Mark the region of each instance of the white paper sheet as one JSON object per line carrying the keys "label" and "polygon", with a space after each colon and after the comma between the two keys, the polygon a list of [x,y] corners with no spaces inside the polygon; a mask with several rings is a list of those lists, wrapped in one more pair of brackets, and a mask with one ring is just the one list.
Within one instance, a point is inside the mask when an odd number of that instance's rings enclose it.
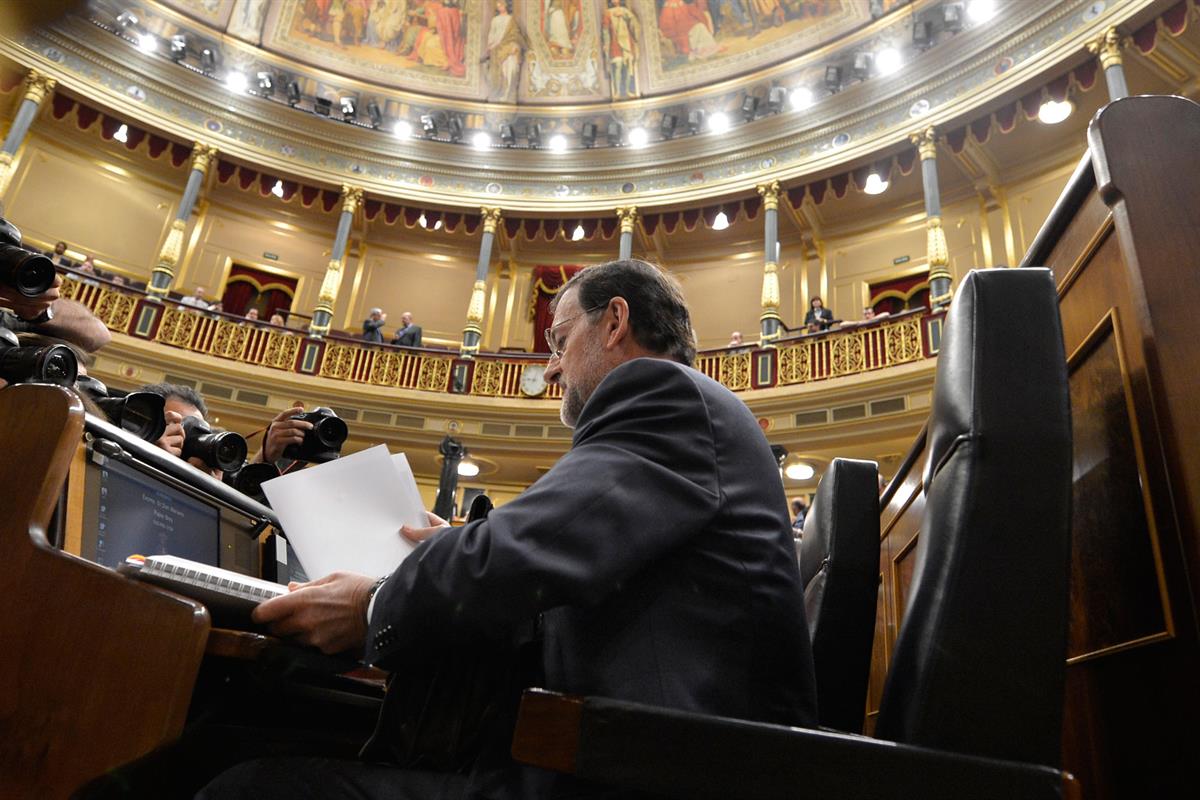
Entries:
{"label": "white paper sheet", "polygon": [[425,527],[424,509],[412,472],[403,454],[389,456],[386,446],[379,446],[264,482],[263,488],[307,574],[314,580],[339,570],[379,576],[391,573],[414,548],[398,531],[402,524]]}

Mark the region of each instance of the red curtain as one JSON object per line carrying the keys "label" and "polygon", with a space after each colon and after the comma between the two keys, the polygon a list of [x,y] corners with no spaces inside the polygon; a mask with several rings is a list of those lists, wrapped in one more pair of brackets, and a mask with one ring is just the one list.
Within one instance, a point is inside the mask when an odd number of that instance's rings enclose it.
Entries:
{"label": "red curtain", "polygon": [[895,279],[870,284],[869,289],[871,306],[877,312],[897,313],[907,310],[925,307],[929,305],[928,273],[924,272]]}
{"label": "red curtain", "polygon": [[530,302],[530,314],[533,324],[533,353],[548,353],[549,349],[543,334],[544,330],[553,324],[553,315],[550,310],[550,304],[563,285],[583,267],[580,265],[540,265],[533,268],[531,297]]}
{"label": "red curtain", "polygon": [[243,315],[252,307],[258,309],[260,318],[265,321],[276,311],[286,312],[290,310],[297,283],[296,278],[271,273],[246,265],[234,264],[231,268],[225,290],[222,297],[223,309],[226,313]]}
{"label": "red curtain", "polygon": [[243,279],[236,279],[227,283],[221,299],[223,311],[230,314],[239,315],[244,315],[249,308],[254,305],[254,301],[259,293],[254,285]]}

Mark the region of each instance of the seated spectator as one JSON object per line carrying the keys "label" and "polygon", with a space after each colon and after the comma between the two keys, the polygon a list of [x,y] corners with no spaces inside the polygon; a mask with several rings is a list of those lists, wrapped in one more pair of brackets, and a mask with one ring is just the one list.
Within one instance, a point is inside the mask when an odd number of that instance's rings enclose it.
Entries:
{"label": "seated spectator", "polygon": [[413,316],[411,312],[407,311],[402,314],[402,327],[398,329],[391,343],[390,344],[409,347],[420,347],[422,344],[422,331],[421,327],[413,324]]}
{"label": "seated spectator", "polygon": [[90,255],[86,255],[82,263],[78,265],[77,270],[84,275],[80,280],[85,284],[92,286],[100,286],[99,282],[92,277],[96,275],[96,271],[93,257]]}
{"label": "seated spectator", "polygon": [[55,244],[51,259],[55,266],[71,268],[76,265],[67,257],[65,252],[67,247],[66,242],[60,241]]}
{"label": "seated spectator", "polygon": [[257,322],[259,319],[259,312],[257,308],[251,308],[245,313],[244,318],[245,320],[251,322]]}
{"label": "seated spectator", "polygon": [[213,307],[205,298],[206,290],[204,286],[197,285],[192,295],[181,298],[180,304],[204,310],[209,310]]}
{"label": "seated spectator", "polygon": [[271,325],[274,325],[284,327],[286,326],[286,322],[284,316],[277,312],[272,314],[269,321]]}
{"label": "seated spectator", "polygon": [[218,315],[224,312],[223,305],[222,301],[218,301],[208,306],[208,311],[217,313],[210,315],[214,318],[219,318]]}
{"label": "seated spectator", "polygon": [[743,346],[743,334],[739,331],[735,330],[730,335],[730,339],[726,347],[738,347]]}
{"label": "seated spectator", "polygon": [[362,340],[374,343],[383,343],[382,327],[386,321],[387,316],[380,307],[370,309],[369,316],[363,323]]}
{"label": "seated spectator", "polygon": [[110,279],[113,284],[117,286],[122,287],[126,286],[127,282],[126,278],[123,276],[113,274]]}
{"label": "seated spectator", "polygon": [[889,312],[876,312],[874,308],[870,306],[866,306],[863,310],[863,321],[870,321],[886,317],[890,315]]}
{"label": "seated spectator", "polygon": [[804,322],[807,332],[817,332],[826,330],[833,324],[833,316],[831,311],[823,306],[822,298],[818,296],[814,296],[810,302],[810,309],[807,313]]}
{"label": "seated spectator", "polygon": [[791,500],[791,509],[793,516],[792,525],[794,536],[800,537],[809,508],[807,500],[804,496],[797,496]]}

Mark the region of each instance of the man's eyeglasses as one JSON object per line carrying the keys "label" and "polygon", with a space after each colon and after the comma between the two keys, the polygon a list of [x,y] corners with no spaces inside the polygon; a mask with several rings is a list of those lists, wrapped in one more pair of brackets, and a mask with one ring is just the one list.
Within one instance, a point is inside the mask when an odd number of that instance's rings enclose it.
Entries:
{"label": "man's eyeglasses", "polygon": [[551,358],[561,359],[563,350],[565,346],[565,340],[556,342],[554,336],[554,329],[559,328],[568,323],[588,314],[608,307],[608,301],[584,310],[578,314],[564,320],[558,321],[550,327],[544,329],[544,336],[550,352]]}

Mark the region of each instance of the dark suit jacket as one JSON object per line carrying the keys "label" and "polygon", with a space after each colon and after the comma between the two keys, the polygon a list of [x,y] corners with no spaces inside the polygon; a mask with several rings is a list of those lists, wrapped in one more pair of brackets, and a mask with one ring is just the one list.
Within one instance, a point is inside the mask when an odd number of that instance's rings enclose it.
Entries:
{"label": "dark suit jacket", "polygon": [[[570,451],[525,493],[477,522],[439,532],[418,547],[378,591],[368,634],[367,661],[395,669],[439,646],[461,645],[508,630],[542,613],[544,686],[557,691],[606,696],[674,708],[789,725],[815,725],[815,691],[808,632],[786,501],[775,459],[753,415],[730,391],[695,370],[661,359],[638,359],[619,366],[603,380],[583,409]],[[511,776],[526,782],[521,796],[551,797],[569,789],[566,779],[553,778],[531,792],[529,774]]]}
{"label": "dark suit jacket", "polygon": [[363,330],[362,339],[371,342],[382,343],[383,339],[382,328],[385,323],[385,320],[374,320],[368,317],[363,323]]}
{"label": "dark suit jacket", "polygon": [[412,347],[420,347],[422,343],[422,330],[420,326],[416,325],[409,325],[408,327],[398,330],[390,344]]}
{"label": "dark suit jacket", "polygon": [[823,307],[819,309],[810,309],[806,315],[804,322],[806,326],[814,321],[821,325],[822,330],[826,329],[833,321],[833,316],[830,309]]}

